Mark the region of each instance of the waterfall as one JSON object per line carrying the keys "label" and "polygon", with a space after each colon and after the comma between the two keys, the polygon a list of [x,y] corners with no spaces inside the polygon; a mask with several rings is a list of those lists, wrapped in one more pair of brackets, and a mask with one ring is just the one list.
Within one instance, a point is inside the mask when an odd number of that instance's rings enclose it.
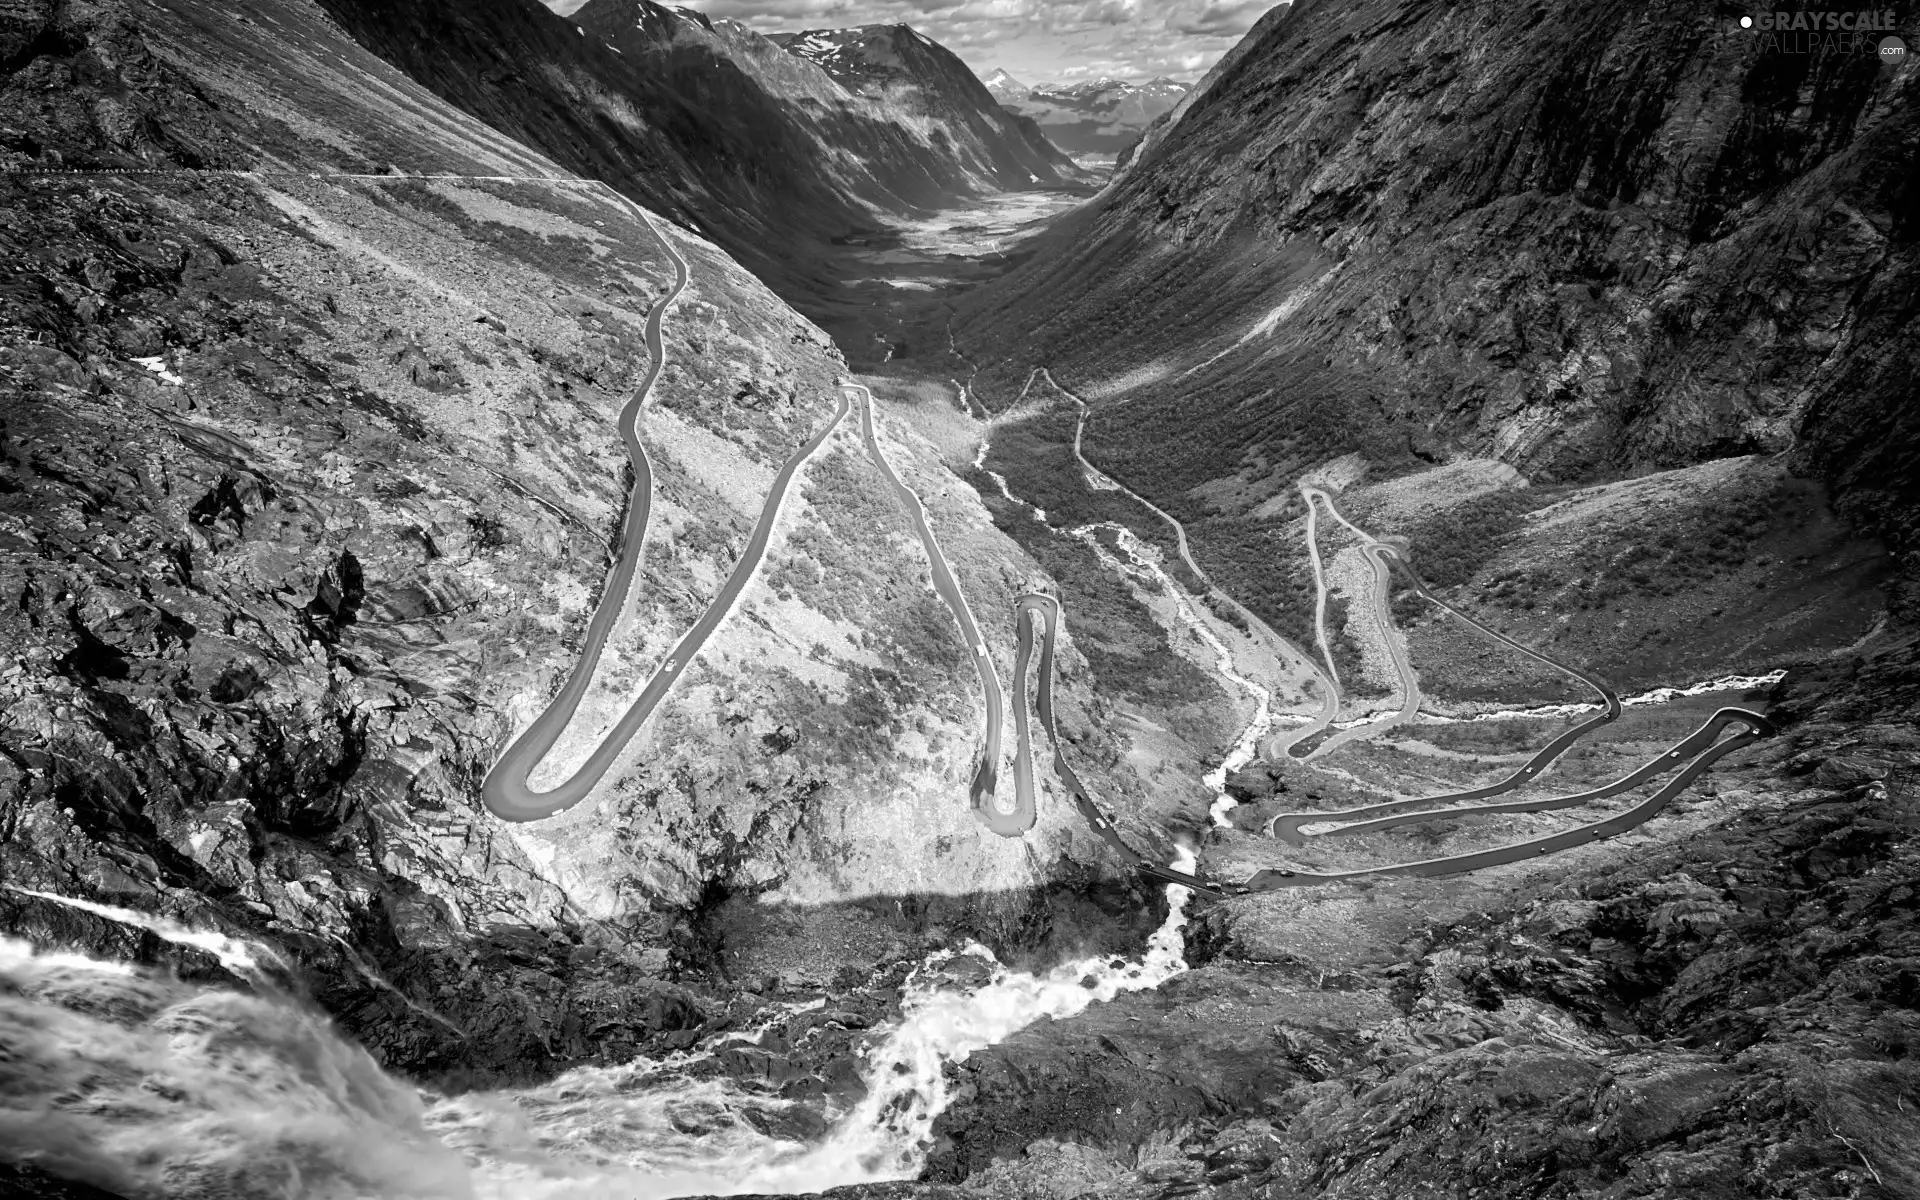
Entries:
{"label": "waterfall", "polygon": [[[900,1020],[877,1034],[861,1068],[866,1095],[843,1111],[809,1114],[818,1137],[794,1136],[796,1102],[749,1090],[701,1068],[705,1052],[573,1070],[539,1086],[435,1097],[386,1072],[320,1014],[266,988],[250,994],[186,983],[154,971],[0,941],[0,1155],[24,1156],[49,1171],[133,1196],[189,1200],[224,1194],[311,1200],[654,1200],[693,1195],[812,1191],[845,1184],[914,1178],[924,1163],[935,1122],[951,1100],[945,1067],[1044,1017],[1065,1018],[1125,992],[1151,988],[1184,970],[1185,888],[1169,885],[1170,913],[1137,961],[1113,956],[1072,961],[1038,973],[1009,970],[981,946],[964,951],[992,964],[988,982],[966,991],[945,983],[937,954],[908,980]],[[1192,852],[1183,850],[1174,866],[1191,871]],[[241,963],[246,947],[221,945]]]}

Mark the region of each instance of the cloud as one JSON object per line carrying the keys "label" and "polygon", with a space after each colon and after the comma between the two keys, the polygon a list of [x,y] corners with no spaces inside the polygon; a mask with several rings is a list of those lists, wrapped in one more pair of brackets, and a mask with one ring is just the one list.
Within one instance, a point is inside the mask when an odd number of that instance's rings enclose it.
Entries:
{"label": "cloud", "polygon": [[1176,33],[1239,37],[1245,33],[1269,7],[1265,0],[1209,0],[1198,4],[1189,3],[1175,4],[1165,19],[1165,28]]}
{"label": "cloud", "polygon": [[[1268,0],[699,0],[691,5],[713,17],[727,17],[764,32],[874,24],[907,24],[958,53],[980,75],[1001,66],[1028,83],[1110,76],[1141,79],[1164,75],[1191,81],[1203,73],[1270,7]],[[546,0],[555,11],[565,13],[579,7],[583,0]]]}

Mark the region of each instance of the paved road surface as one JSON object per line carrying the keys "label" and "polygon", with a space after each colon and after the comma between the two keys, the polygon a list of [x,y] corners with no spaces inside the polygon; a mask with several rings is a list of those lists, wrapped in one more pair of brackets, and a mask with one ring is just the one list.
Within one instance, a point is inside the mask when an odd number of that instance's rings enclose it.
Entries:
{"label": "paved road surface", "polygon": [[[1366,819],[1436,805],[1479,799],[1511,792],[1535,779],[1571,747],[1594,730],[1617,719],[1622,711],[1621,701],[1612,687],[1601,677],[1529,647],[1494,630],[1434,595],[1395,548],[1369,538],[1367,545],[1370,560],[1380,568],[1397,570],[1419,595],[1480,634],[1546,666],[1581,681],[1599,694],[1605,706],[1601,713],[1561,733],[1506,779],[1480,788],[1433,796],[1392,801],[1350,809],[1283,813],[1269,820],[1266,832],[1298,846],[1308,835],[1302,831],[1302,825]],[[1316,488],[1311,490],[1326,502],[1330,511],[1350,528],[1354,528],[1338,510],[1331,497]],[[1345,826],[1322,832],[1332,834],[1354,831]],[[1493,805],[1484,811],[1523,811]]]}
{"label": "paved road surface", "polygon": [[[1323,837],[1371,832],[1434,820],[1449,820],[1486,814],[1542,812],[1570,808],[1628,792],[1664,774],[1709,748],[1721,727],[1745,714],[1745,710],[1725,708],[1718,710],[1707,722],[1668,751],[1608,784],[1579,793],[1543,799],[1530,799],[1461,807],[1404,811],[1414,805],[1459,798],[1447,796],[1321,814],[1324,820],[1346,820],[1373,812],[1390,813],[1373,819],[1355,820],[1324,832]],[[1489,794],[1489,788],[1461,795],[1465,797]]]}
{"label": "paved road surface", "polygon": [[[1065,757],[1053,710],[1053,661],[1055,642],[1064,619],[1057,599],[1044,593],[1028,593],[1015,600],[1022,663],[1028,659],[1035,624],[1042,635],[1038,696],[1039,718],[1053,746],[1053,767],[1090,827],[1138,872],[1215,896],[1282,890],[1374,876],[1445,876],[1533,858],[1629,831],[1656,815],[1719,758],[1773,732],[1771,724],[1761,715],[1737,708],[1724,708],[1667,753],[1603,791],[1609,795],[1630,789],[1687,762],[1685,769],[1652,796],[1627,811],[1575,829],[1477,852],[1346,872],[1318,873],[1271,869],[1259,871],[1239,883],[1208,880],[1156,865],[1126,844]],[[1720,742],[1720,734],[1733,723],[1745,726],[1739,734]],[[1017,724],[1025,725],[1027,716],[1024,705],[1014,713]],[[1422,820],[1455,814],[1429,814],[1408,820]]]}
{"label": "paved road surface", "polygon": [[[1238,892],[1256,892],[1325,884],[1366,877],[1389,876],[1438,876],[1455,874],[1546,855],[1627,832],[1658,814],[1718,759],[1775,732],[1765,716],[1736,708],[1723,708],[1669,753],[1635,774],[1650,778],[1691,757],[1685,769],[1642,803],[1605,819],[1558,833],[1479,852],[1348,872],[1320,873],[1268,869],[1256,872],[1245,881],[1229,889]],[[1715,741],[1726,726],[1736,723],[1746,726],[1740,733],[1723,741]]]}
{"label": "paved road surface", "polygon": [[1393,664],[1403,697],[1400,710],[1389,719],[1369,722],[1338,731],[1309,753],[1308,758],[1321,758],[1349,742],[1372,738],[1395,726],[1412,721],[1417,715],[1422,697],[1418,680],[1391,618],[1391,568],[1386,557],[1394,551],[1340,514],[1331,494],[1314,485],[1303,484],[1299,487],[1308,509],[1308,542],[1313,555],[1316,583],[1316,637],[1332,668],[1331,655],[1325,631],[1324,614],[1326,591],[1317,544],[1317,501],[1324,502],[1332,516],[1358,537],[1373,574],[1373,604],[1381,636]]}
{"label": "paved road surface", "polygon": [[[1025,593],[1014,600],[1019,643],[1019,661],[1026,664],[1032,652],[1034,627],[1039,625],[1042,635],[1038,672],[1037,709],[1053,750],[1052,763],[1056,775],[1069,790],[1083,819],[1121,858],[1139,872],[1161,880],[1186,886],[1206,895],[1220,897],[1227,894],[1224,889],[1192,875],[1157,864],[1129,846],[1100,809],[1064,755],[1064,743],[1058,731],[1053,703],[1054,659],[1057,636],[1062,627],[1063,615],[1059,601],[1049,593]],[[1027,744],[1026,726],[1029,717],[1024,702],[1014,713],[1023,746]]]}
{"label": "paved road surface", "polygon": [[1315,584],[1314,636],[1329,678],[1337,689],[1339,682],[1338,668],[1334,660],[1326,630],[1326,605],[1328,592],[1323,561],[1318,544],[1318,509],[1304,485],[1301,490],[1307,501],[1305,537]]}
{"label": "paved road surface", "polygon": [[843,394],[833,416],[781,467],[739,561],[693,629],[682,637],[617,723],[567,779],[545,791],[535,791],[527,780],[566,728],[589,687],[609,633],[624,604],[642,556],[650,518],[654,482],[650,463],[637,426],[665,359],[661,323],[666,311],[688,282],[688,267],[684,259],[654,226],[644,210],[611,190],[653,234],[675,262],[676,279],[672,288],[656,302],[645,321],[644,338],[652,362],[620,414],[618,428],[636,473],[622,534],[619,556],[587,629],[581,655],[558,695],[497,761],[482,784],[481,799],[490,812],[507,820],[523,822],[547,818],[580,802],[603,777],[733,607],[761,561],[788,488],[797,470],[816,452],[849,411],[848,398]]}
{"label": "paved road surface", "polygon": [[[969,804],[976,817],[1000,836],[1018,837],[1032,827],[1036,819],[1029,766],[1023,785],[1016,769],[1016,797],[1013,809],[1004,811],[995,800],[1003,715],[1001,686],[988,647],[926,517],[924,506],[915,492],[900,479],[878,445],[874,423],[875,403],[869,390],[862,385],[848,384],[845,389],[862,397],[862,430],[869,454],[908,513],[928,559],[933,586],[952,613],[975,664],[985,704],[982,744],[969,790]],[[1025,726],[1021,728],[1020,760],[1026,759]],[[1024,687],[1024,658],[1018,670]]]}
{"label": "paved road surface", "polygon": [[1273,735],[1262,749],[1262,755],[1270,760],[1288,756],[1292,746],[1328,727],[1338,714],[1339,692],[1333,680],[1312,657],[1304,653],[1265,622],[1216,585],[1194,560],[1184,525],[1171,515],[1095,467],[1081,453],[1082,434],[1092,411],[1084,400],[1057,383],[1046,368],[1039,368],[1038,373],[1046,378],[1048,384],[1079,406],[1080,416],[1075,435],[1075,454],[1083,469],[1111,483],[1123,494],[1153,513],[1170,526],[1175,536],[1179,555],[1187,567],[1205,586],[1273,647],[1282,661],[1294,661],[1312,674],[1319,685],[1322,702],[1321,712],[1307,726]]}

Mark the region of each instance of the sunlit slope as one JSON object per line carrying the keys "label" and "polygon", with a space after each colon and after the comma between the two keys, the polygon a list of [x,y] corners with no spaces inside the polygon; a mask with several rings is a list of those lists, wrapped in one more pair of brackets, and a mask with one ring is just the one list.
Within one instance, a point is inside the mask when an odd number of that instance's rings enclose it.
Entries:
{"label": "sunlit slope", "polygon": [[[190,1],[54,18],[0,90],[11,123],[0,156],[8,279],[0,294],[0,481],[0,688],[0,805],[7,881],[272,941],[299,963],[323,1003],[393,1064],[520,1073],[632,1051],[678,1027],[646,1015],[678,921],[734,896],[818,906],[916,896],[916,913],[985,935],[1020,926],[1042,887],[1115,869],[1056,807],[1023,843],[1007,843],[976,826],[965,797],[980,732],[972,658],[927,582],[925,557],[857,440],[843,431],[797,477],[754,582],[663,707],[572,820],[506,832],[476,806],[478,780],[571,667],[617,538],[629,481],[615,417],[648,363],[641,322],[674,275],[669,256],[623,202],[413,86],[299,2],[253,5],[246,18]],[[713,243],[662,218],[657,224],[689,266],[644,430],[659,485],[645,565],[552,770],[591,745],[732,572],[775,472],[834,410],[843,363],[826,338]],[[887,426],[892,461],[922,491],[998,653],[1011,655],[1013,585],[1029,568],[922,441]],[[130,953],[113,923],[7,900],[5,922],[116,955]],[[768,934],[823,981],[882,935],[864,911],[839,918],[863,937],[815,947],[797,925]],[[1104,730],[1080,714],[1104,780],[1124,792],[1131,770]],[[547,1021],[583,1030],[555,1042]]]}

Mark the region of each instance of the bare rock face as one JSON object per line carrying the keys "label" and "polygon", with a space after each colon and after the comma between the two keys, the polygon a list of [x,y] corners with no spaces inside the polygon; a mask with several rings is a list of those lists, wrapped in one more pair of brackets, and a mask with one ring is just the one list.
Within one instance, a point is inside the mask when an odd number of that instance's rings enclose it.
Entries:
{"label": "bare rock face", "polygon": [[964,1063],[928,1177],[1011,1194],[1074,1194],[1067,1180],[1105,1196],[1158,1196],[1169,1183],[1204,1198],[1439,1195],[1629,1197],[1821,1194],[1904,1195],[1920,1178],[1914,1152],[1920,1084],[1913,889],[1920,880],[1920,740],[1898,719],[1899,696],[1879,694],[1881,721],[1836,726],[1832,710],[1860,703],[1859,688],[1800,686],[1809,716],[1767,760],[1752,764],[1691,834],[1667,826],[1649,844],[1511,872],[1229,900],[1209,910],[1188,944],[1198,968],[1168,984],[1017,1035]]}
{"label": "bare rock face", "polygon": [[38,39],[51,22],[55,8],[54,0],[4,0],[0,5],[0,63],[8,63]]}

